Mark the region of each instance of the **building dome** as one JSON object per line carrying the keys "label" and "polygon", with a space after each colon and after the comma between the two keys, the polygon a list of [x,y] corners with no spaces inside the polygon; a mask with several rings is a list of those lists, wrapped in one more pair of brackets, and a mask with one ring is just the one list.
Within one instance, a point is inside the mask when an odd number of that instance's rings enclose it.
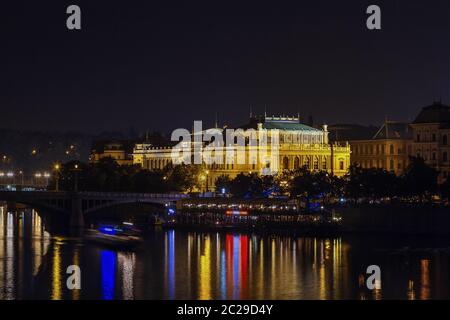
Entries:
{"label": "building dome", "polygon": [[412,123],[443,123],[450,122],[450,107],[439,102],[434,102],[432,105],[424,107]]}

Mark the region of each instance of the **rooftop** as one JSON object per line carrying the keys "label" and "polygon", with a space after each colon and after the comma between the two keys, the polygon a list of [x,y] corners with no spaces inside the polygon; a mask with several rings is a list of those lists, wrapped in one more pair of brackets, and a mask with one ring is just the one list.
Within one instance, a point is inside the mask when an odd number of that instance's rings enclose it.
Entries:
{"label": "rooftop", "polygon": [[278,117],[272,116],[273,117],[263,116],[261,117],[254,117],[250,118],[250,120],[248,124],[238,127],[244,129],[251,129],[249,128],[257,129],[257,124],[261,122],[264,129],[274,129],[292,131],[302,131],[321,132],[321,130],[305,124],[302,124],[299,117],[286,117],[282,116]]}
{"label": "rooftop", "polygon": [[424,107],[420,112],[413,122],[413,124],[420,123],[446,123],[450,122],[450,107],[439,102],[434,102],[432,105]]}
{"label": "rooftop", "polygon": [[377,132],[380,128],[373,126],[365,126],[357,124],[336,124],[328,126],[328,128],[330,141],[340,141],[363,140],[367,140],[371,139]]}
{"label": "rooftop", "polygon": [[391,121],[386,121],[380,128],[376,134],[373,137],[374,140],[387,139],[412,139],[412,131],[408,123],[397,122]]}

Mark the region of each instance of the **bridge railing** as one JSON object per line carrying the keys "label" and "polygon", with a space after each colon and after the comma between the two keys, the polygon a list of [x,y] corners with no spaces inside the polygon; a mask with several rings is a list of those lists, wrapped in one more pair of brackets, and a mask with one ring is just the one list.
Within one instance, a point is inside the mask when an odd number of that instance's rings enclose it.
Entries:
{"label": "bridge railing", "polygon": [[[128,198],[159,199],[180,199],[189,198],[189,195],[185,194],[173,193],[137,193],[115,192],[93,192],[88,191],[84,192],[78,192],[78,195],[83,196],[93,197],[108,198]],[[70,195],[72,192],[59,191],[61,192],[51,191],[5,191],[1,190],[0,193],[14,194],[18,195],[39,196],[63,196]]]}
{"label": "bridge railing", "polygon": [[189,195],[185,194],[167,193],[135,193],[113,192],[79,192],[80,195],[98,197],[105,197],[132,198],[149,198],[168,199],[166,198],[173,199],[178,199],[189,198]]}

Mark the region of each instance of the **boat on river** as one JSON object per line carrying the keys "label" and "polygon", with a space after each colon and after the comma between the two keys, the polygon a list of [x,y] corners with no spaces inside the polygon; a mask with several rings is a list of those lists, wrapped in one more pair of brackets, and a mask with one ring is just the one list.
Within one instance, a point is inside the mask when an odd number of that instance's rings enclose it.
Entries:
{"label": "boat on river", "polygon": [[85,239],[90,242],[106,246],[122,248],[133,248],[143,243],[143,238],[139,234],[137,230],[130,228],[126,226],[103,225],[96,229],[87,229],[85,235]]}

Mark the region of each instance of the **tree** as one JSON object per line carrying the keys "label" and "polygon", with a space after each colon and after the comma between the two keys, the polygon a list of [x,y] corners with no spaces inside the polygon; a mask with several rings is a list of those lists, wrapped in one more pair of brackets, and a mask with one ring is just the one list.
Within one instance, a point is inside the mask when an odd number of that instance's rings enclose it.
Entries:
{"label": "tree", "polygon": [[450,200],[450,177],[447,177],[446,181],[440,185],[440,190],[442,198],[445,199]]}
{"label": "tree", "polygon": [[200,174],[201,168],[199,165],[191,165],[181,164],[174,167],[167,171],[167,176],[168,184],[171,190],[175,191],[184,192],[191,192],[195,190],[201,188]]}
{"label": "tree", "polygon": [[403,178],[404,179],[405,193],[411,196],[418,196],[422,201],[424,196],[429,196],[433,193],[437,191],[437,180],[438,172],[426,164],[423,158],[419,157],[410,157],[410,162],[406,170],[406,172]]}
{"label": "tree", "polygon": [[272,175],[264,175],[260,177],[262,186],[262,191],[265,197],[273,193],[279,193],[280,189],[277,183],[276,178]]}
{"label": "tree", "polygon": [[294,176],[294,171],[284,170],[282,172],[278,174],[275,178],[275,182],[278,187],[280,193],[283,194],[288,194],[290,190],[290,183]]}
{"label": "tree", "polygon": [[345,181],[343,178],[335,176],[336,175],[331,175],[330,177],[329,175],[330,183],[330,196],[335,197],[341,198],[344,195],[345,191]]}
{"label": "tree", "polygon": [[227,175],[222,175],[218,177],[215,182],[215,186],[216,192],[222,193],[222,190],[225,190],[225,194],[226,192],[230,192],[231,186],[231,180],[229,176]]}
{"label": "tree", "polygon": [[319,198],[324,198],[326,194],[330,193],[331,189],[331,185],[330,181],[329,176],[325,171],[322,171],[315,173],[312,172],[305,167],[304,167],[294,171],[294,176],[290,184],[290,193],[291,197],[303,197],[306,201],[306,207],[309,208],[309,204],[312,199]]}
{"label": "tree", "polygon": [[349,170],[345,178],[346,183],[345,184],[345,194],[347,197],[357,199],[365,195],[364,184],[365,186],[364,175],[364,171],[362,167],[356,164],[352,164],[349,168]]}
{"label": "tree", "polygon": [[380,168],[363,168],[358,165],[351,165],[348,173],[345,178],[346,183],[345,186],[345,193],[347,197],[357,199],[363,197],[378,199],[384,197],[390,197],[397,194],[399,190],[400,182],[394,173]]}
{"label": "tree", "polygon": [[258,174],[254,173],[247,174],[239,173],[231,182],[230,189],[233,196],[238,197],[257,197],[262,195],[263,189],[263,183],[261,179]]}
{"label": "tree", "polygon": [[165,174],[161,171],[157,171],[141,170],[133,176],[133,182],[134,186],[133,191],[137,192],[158,193],[164,193],[169,191],[169,189],[165,179],[164,180]]}

